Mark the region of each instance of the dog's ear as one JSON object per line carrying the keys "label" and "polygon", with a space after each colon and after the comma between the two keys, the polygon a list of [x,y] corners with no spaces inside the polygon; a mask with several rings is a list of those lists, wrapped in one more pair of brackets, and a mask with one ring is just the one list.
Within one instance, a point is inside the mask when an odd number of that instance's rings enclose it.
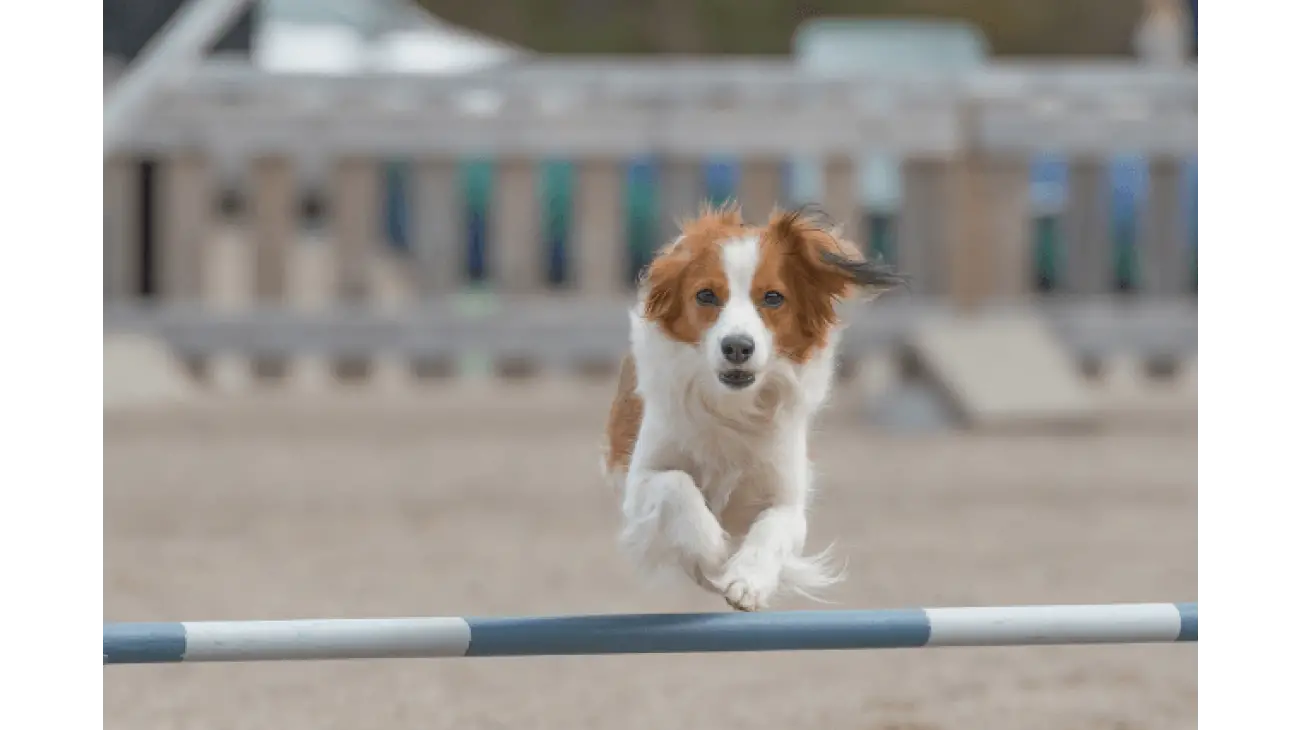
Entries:
{"label": "dog's ear", "polygon": [[664,247],[642,272],[640,287],[644,292],[643,316],[648,319],[667,320],[675,318],[682,310],[682,302],[679,290],[681,279],[689,259],[676,243]]}
{"label": "dog's ear", "polygon": [[887,291],[907,284],[906,277],[896,273],[882,262],[868,260],[855,244],[844,237],[840,229],[832,224],[824,212],[813,206],[805,206],[794,210],[774,213],[768,224],[769,235],[785,247],[788,254],[800,257],[812,276],[816,277],[822,289],[837,297],[844,297],[857,290],[864,298],[873,299]]}
{"label": "dog's ear", "polygon": [[680,235],[657,251],[653,259],[642,273],[639,286],[644,293],[644,317],[668,322],[684,312],[685,306],[680,290],[683,275],[692,260],[690,241],[714,240],[739,235],[745,230],[738,203],[728,201],[721,204],[704,203],[694,217],[678,222]]}
{"label": "dog's ear", "polygon": [[821,253],[822,260],[825,264],[842,273],[859,291],[862,296],[869,300],[900,286],[907,287],[907,278],[895,272],[882,262],[869,260],[860,254],[854,255],[847,255],[841,251],[828,250]]}

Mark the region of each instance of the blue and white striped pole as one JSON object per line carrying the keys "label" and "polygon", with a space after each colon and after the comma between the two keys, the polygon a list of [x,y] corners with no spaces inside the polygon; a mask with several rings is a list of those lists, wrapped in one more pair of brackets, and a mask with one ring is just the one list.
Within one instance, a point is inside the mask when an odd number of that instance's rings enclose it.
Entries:
{"label": "blue and white striped pole", "polygon": [[1197,641],[1197,603],[1114,604],[747,613],[607,615],[503,618],[405,618],[153,623],[104,623],[104,664],[496,656],[519,656],[827,650],[956,646],[1010,646],[1064,644],[1113,644]]}

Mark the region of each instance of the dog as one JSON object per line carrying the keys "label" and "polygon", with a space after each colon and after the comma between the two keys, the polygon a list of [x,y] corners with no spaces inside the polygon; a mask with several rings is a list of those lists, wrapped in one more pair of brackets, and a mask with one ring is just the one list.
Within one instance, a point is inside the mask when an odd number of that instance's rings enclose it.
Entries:
{"label": "dog", "polygon": [[869,261],[820,215],[806,208],[774,211],[764,226],[746,225],[736,204],[703,208],[697,216],[681,224],[680,236],[657,252],[641,277],[630,317],[630,351],[624,356],[606,427],[601,467],[621,496],[620,548],[650,575],[684,575],[740,612],[762,610],[779,593],[809,596],[842,580],[843,570],[831,570],[830,551],[804,556],[813,473],[807,452],[811,420],[830,395],[841,328],[836,305],[854,293],[873,298],[905,281],[884,266]]}

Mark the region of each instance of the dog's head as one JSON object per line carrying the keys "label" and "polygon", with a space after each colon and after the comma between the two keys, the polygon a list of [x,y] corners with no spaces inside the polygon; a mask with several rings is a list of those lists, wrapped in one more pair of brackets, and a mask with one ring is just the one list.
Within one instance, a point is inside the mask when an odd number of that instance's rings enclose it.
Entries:
{"label": "dog's head", "polygon": [[670,338],[693,347],[723,388],[742,391],[760,381],[768,370],[780,363],[805,364],[827,345],[838,321],[835,303],[858,290],[872,297],[902,282],[882,266],[868,262],[856,248],[825,223],[822,217],[804,209],[775,212],[764,226],[746,226],[735,206],[706,210],[683,224],[680,237],[659,252],[649,266],[642,283],[643,315]]}

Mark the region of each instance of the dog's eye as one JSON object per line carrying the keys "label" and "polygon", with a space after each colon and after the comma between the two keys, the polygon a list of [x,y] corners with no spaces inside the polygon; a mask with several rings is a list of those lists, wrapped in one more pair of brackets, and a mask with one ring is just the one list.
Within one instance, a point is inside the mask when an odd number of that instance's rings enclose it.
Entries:
{"label": "dog's eye", "polygon": [[711,289],[704,289],[697,292],[696,297],[697,303],[703,306],[716,306],[718,303],[718,297]]}
{"label": "dog's eye", "polygon": [[785,298],[781,293],[774,291],[769,291],[764,294],[763,301],[764,306],[771,307],[778,307],[783,303]]}

